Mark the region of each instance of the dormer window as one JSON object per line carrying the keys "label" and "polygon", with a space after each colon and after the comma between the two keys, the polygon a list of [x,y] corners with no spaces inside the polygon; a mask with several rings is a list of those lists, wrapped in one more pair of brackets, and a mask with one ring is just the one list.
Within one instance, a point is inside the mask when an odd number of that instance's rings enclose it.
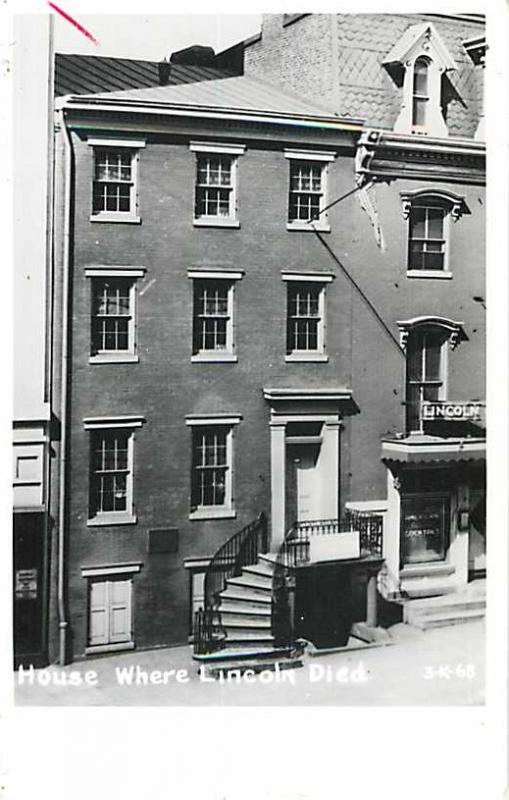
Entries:
{"label": "dormer window", "polygon": [[390,71],[394,70],[401,78],[397,79],[398,84],[402,78],[402,101],[401,108],[394,127],[395,132],[404,133],[411,133],[441,137],[449,135],[442,111],[442,77],[447,71],[456,69],[456,65],[436,29],[432,23],[420,23],[409,27],[384,60],[384,64]]}

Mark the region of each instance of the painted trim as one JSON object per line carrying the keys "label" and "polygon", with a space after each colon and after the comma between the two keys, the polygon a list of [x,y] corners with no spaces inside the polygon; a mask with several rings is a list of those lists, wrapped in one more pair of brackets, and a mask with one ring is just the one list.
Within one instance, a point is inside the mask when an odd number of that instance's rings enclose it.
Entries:
{"label": "painted trim", "polygon": [[291,353],[285,355],[285,363],[301,363],[314,362],[318,363],[320,362],[324,363],[329,361],[329,358],[327,354],[319,351],[318,352],[312,351],[294,351]]}
{"label": "painted trim", "polygon": [[186,420],[185,424],[189,426],[202,426],[225,425],[234,425],[239,424],[242,419],[242,415],[238,414],[226,414],[216,413],[218,414],[200,415],[186,415]]}
{"label": "painted trim", "polygon": [[315,161],[320,161],[329,162],[334,161],[336,157],[336,153],[332,151],[321,151],[298,149],[285,149],[283,151],[285,158],[294,160]]}
{"label": "painted trim", "polygon": [[215,153],[220,153],[236,155],[242,155],[246,150],[246,145],[236,145],[224,143],[219,143],[190,141],[189,145],[189,149],[194,152]]}
{"label": "painted trim", "polygon": [[188,270],[187,276],[191,279],[208,279],[241,280],[245,273],[244,270],[216,270],[207,269],[193,268]]}
{"label": "painted trim", "polygon": [[122,223],[141,224],[141,217],[136,215],[130,215],[126,212],[99,212],[90,215],[89,220],[91,222],[114,223]]}
{"label": "painted trim", "polygon": [[236,518],[237,512],[231,507],[223,507],[219,506],[210,508],[203,506],[189,513],[189,521],[197,520],[228,519]]}
{"label": "painted trim", "polygon": [[123,147],[136,149],[146,147],[146,139],[129,139],[102,137],[93,136],[87,138],[87,144],[91,146],[98,147],[104,146],[111,147]]}
{"label": "painted trim", "polygon": [[139,572],[143,566],[143,562],[134,562],[130,563],[126,563],[113,565],[89,566],[81,567],[81,571],[82,577],[86,578],[90,577],[123,574],[133,574]]}
{"label": "painted trim", "polygon": [[332,282],[336,276],[331,272],[297,271],[283,270],[281,273],[281,279],[284,281],[308,282],[327,283]]}
{"label": "painted trim", "polygon": [[232,228],[236,229],[240,228],[240,221],[236,219],[232,218],[208,217],[199,217],[193,219],[193,226],[198,227]]}
{"label": "painted trim", "polygon": [[84,418],[83,423],[85,430],[90,430],[114,428],[130,428],[141,427],[146,421],[145,417],[138,415],[126,415],[124,416],[112,416],[94,417]]}
{"label": "painted trim", "polygon": [[352,397],[352,391],[345,388],[323,388],[303,387],[301,388],[263,388],[264,399],[279,402],[284,401],[307,400],[350,400]]}
{"label": "painted trim", "polygon": [[238,356],[232,352],[227,352],[222,353],[218,351],[203,351],[191,356],[191,363],[234,363],[238,362]]}
{"label": "painted trim", "polygon": [[321,223],[315,220],[311,220],[309,221],[301,221],[287,222],[286,227],[287,232],[288,231],[312,232],[316,231],[329,233],[332,229],[328,223]]}
{"label": "painted trim", "polygon": [[134,267],[117,265],[95,265],[91,266],[85,267],[85,277],[127,277],[138,278],[143,277],[147,268],[138,266]]}
{"label": "painted trim", "polygon": [[126,363],[139,363],[140,359],[138,354],[134,353],[125,352],[125,354],[119,351],[117,352],[99,354],[89,357],[89,364],[103,364]]}
{"label": "painted trim", "polygon": [[445,270],[407,270],[406,275],[408,278],[425,279],[452,279],[453,275],[452,272]]}
{"label": "painted trim", "polygon": [[[101,527],[121,525],[129,525],[137,523],[137,516],[128,512],[106,512],[98,513],[93,517],[87,519],[87,527]],[[130,498],[131,503],[132,505],[132,498]]]}

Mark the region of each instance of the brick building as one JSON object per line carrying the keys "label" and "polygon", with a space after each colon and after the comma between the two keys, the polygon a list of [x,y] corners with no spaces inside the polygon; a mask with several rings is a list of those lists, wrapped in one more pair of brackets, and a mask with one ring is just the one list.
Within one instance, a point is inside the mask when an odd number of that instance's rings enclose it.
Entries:
{"label": "brick building", "polygon": [[[476,21],[420,16],[267,15],[260,38],[242,46],[244,75],[183,85],[64,97],[59,112],[56,220],[59,266],[54,384],[63,384],[62,405],[53,410],[63,427],[58,449],[66,500],[54,513],[61,516],[60,558],[66,569],[59,576],[61,651],[74,658],[103,651],[186,642],[191,629],[191,609],[203,606],[203,578],[213,555],[240,531],[251,531],[261,513],[268,515],[270,551],[277,551],[292,524],[341,519],[346,510],[384,516],[383,549],[387,598],[456,591],[484,567],[484,149],[480,131],[482,26]],[[251,568],[251,582],[237,578],[237,593],[265,583],[264,569]],[[301,86],[291,85],[300,51]],[[220,59],[239,63],[239,47]]]}

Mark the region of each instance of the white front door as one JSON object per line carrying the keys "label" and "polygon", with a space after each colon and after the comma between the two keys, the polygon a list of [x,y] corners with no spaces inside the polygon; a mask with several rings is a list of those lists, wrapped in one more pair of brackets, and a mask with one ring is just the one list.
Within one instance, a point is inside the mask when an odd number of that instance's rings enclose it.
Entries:
{"label": "white front door", "polygon": [[297,517],[298,521],[306,521],[320,519],[323,515],[321,509],[321,485],[318,467],[318,460],[319,448],[314,445],[303,445],[296,460],[297,506]]}

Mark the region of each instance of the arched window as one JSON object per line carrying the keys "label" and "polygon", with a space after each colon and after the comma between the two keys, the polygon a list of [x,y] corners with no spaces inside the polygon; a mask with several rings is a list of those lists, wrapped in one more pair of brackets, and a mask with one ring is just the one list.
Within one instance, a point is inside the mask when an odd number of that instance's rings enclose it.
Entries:
{"label": "arched window", "polygon": [[425,128],[427,124],[428,107],[429,99],[429,71],[430,61],[424,57],[418,57],[414,63],[413,78],[412,105],[412,127]]}

